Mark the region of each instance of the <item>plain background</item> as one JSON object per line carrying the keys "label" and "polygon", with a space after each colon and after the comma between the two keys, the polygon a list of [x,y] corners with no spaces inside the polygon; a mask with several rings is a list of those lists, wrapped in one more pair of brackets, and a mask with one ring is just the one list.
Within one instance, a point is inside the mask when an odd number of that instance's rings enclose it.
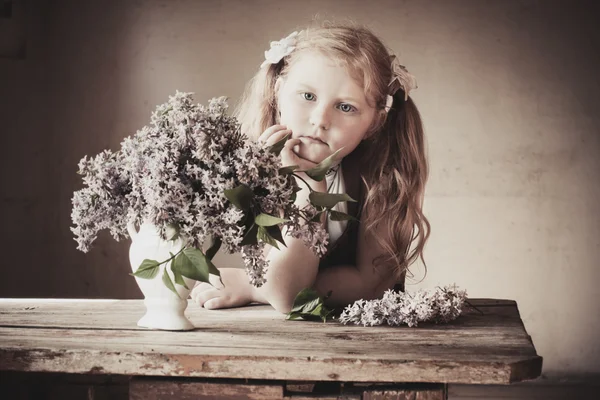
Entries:
{"label": "plain background", "polygon": [[[83,185],[76,172],[78,160],[108,148],[116,150],[122,139],[148,123],[151,111],[177,90],[195,92],[198,103],[225,94],[234,106],[245,84],[257,70],[270,43],[309,23],[316,15],[323,19],[353,19],[372,28],[418,79],[419,88],[412,94],[425,122],[431,169],[424,209],[432,225],[431,239],[426,248],[427,275],[422,265],[413,265],[414,279],[406,281],[408,291],[455,283],[473,297],[514,299],[539,354],[544,357],[544,374],[600,373],[600,304],[597,298],[600,279],[600,163],[599,100],[600,34],[595,25],[599,13],[594,1],[473,0],[403,1],[275,1],[227,0],[69,1],[15,0],[11,19],[0,19],[0,86],[1,240],[0,297],[141,298],[141,294],[129,274],[128,242],[115,243],[105,232],[88,255],[78,252],[70,230],[71,195]],[[218,266],[240,266],[239,256],[218,255]]]}

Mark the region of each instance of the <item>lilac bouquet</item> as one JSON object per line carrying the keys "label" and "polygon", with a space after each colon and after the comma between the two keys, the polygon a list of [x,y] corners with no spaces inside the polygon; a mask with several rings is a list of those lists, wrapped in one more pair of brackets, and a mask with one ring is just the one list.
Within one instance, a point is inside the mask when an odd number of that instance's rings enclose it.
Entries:
{"label": "lilac bouquet", "polygon": [[[184,239],[185,248],[168,260],[145,260],[133,275],[144,278],[154,278],[160,265],[173,259],[174,273],[207,282],[209,273],[219,275],[211,260],[222,244],[229,253],[241,252],[250,282],[259,288],[265,281],[265,273],[268,266],[263,254],[265,244],[277,247],[284,244],[282,228],[287,230],[293,237],[300,238],[318,255],[324,255],[329,237],[317,218],[340,201],[354,201],[346,195],[311,192],[311,205],[301,209],[293,203],[299,187],[294,178],[297,166],[282,166],[279,155],[287,137],[267,148],[251,141],[241,133],[236,119],[225,114],[228,107],[225,97],[211,99],[207,107],[193,103],[192,94],[177,92],[167,103],[158,106],[151,118],[151,123],[123,141],[119,151],[106,150],[92,158],[83,157],[78,166],[86,187],[75,192],[72,201],[72,229],[80,251],[88,252],[100,229],[108,229],[115,240],[128,237],[127,224],[149,222],[156,226],[164,240]],[[305,173],[314,179],[322,180],[333,162],[335,154]]]}

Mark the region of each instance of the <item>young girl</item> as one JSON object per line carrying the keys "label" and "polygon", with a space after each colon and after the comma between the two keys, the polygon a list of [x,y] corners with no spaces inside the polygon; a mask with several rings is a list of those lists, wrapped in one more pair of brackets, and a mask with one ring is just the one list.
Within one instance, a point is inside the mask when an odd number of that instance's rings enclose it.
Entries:
{"label": "young girl", "polygon": [[[221,277],[225,287],[216,288],[206,283],[198,284],[191,294],[194,301],[208,309],[242,306],[252,302],[266,303],[283,313],[289,313],[296,295],[303,289],[311,287],[324,296],[331,290],[328,306],[343,306],[357,300],[378,298],[389,288],[404,290],[404,280],[408,266],[422,255],[430,226],[422,211],[424,188],[428,172],[422,124],[419,113],[408,92],[416,87],[415,80],[369,29],[353,26],[329,25],[296,32],[278,42],[273,42],[264,63],[248,86],[237,115],[245,133],[268,146],[292,133],[281,153],[282,165],[297,165],[302,169],[309,169],[339,149],[342,161],[332,169],[325,180],[316,182],[303,173],[303,178],[315,191],[349,194],[358,203],[338,204],[338,209],[356,217],[360,222],[341,222],[322,219],[330,235],[327,254],[320,260],[300,239],[285,235],[286,247],[268,249],[269,267],[264,285],[257,289],[249,283],[244,269],[221,268]],[[301,189],[295,202],[301,207],[308,204],[309,190],[303,182],[299,182]]]}

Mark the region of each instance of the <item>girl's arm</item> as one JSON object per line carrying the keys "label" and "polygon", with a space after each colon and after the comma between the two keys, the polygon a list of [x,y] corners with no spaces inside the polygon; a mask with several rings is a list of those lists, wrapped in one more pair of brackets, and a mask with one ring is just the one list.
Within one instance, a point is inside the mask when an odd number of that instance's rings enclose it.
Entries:
{"label": "girl's arm", "polygon": [[[250,283],[245,269],[229,268],[220,268],[222,287],[218,278],[211,275],[211,282],[213,286],[207,283],[199,283],[193,290],[191,295],[193,300],[202,307],[209,309],[236,307],[242,306],[252,302],[270,304],[277,310],[283,313],[288,313],[291,309],[296,295],[303,289],[313,286],[318,272],[319,259],[310,248],[306,246],[302,240],[291,237],[284,232],[284,240],[287,247],[281,245],[279,250],[269,246],[265,249],[265,256],[269,263],[266,275],[266,281],[260,289],[255,287]],[[297,193],[296,204],[302,206],[308,203],[309,190],[305,188]],[[319,183],[313,181],[314,190],[325,191],[318,187]]]}
{"label": "girl's arm", "polygon": [[[273,248],[268,252],[269,268],[266,275],[267,281],[261,288],[256,288],[251,285],[244,269],[221,268],[221,276],[226,288],[215,288],[202,282],[192,293],[192,297],[199,305],[210,309],[242,306],[252,302],[270,304],[277,310],[283,313],[290,312],[295,297],[302,289],[313,287],[323,296],[332,290],[332,296],[326,301],[327,305],[336,307],[343,306],[359,299],[372,299],[381,297],[384,291],[393,287],[397,279],[389,268],[382,267],[377,271],[373,268],[372,261],[376,256],[385,253],[377,243],[373,234],[365,234],[362,222],[359,228],[359,237],[357,245],[357,265],[342,265],[332,266],[322,271],[318,271],[319,260],[314,254],[301,240],[286,236],[285,241],[287,245],[279,250]],[[306,193],[298,192],[298,198],[302,195],[307,197]],[[214,285],[218,287],[220,283],[215,279]],[[374,234],[386,234],[379,231]]]}
{"label": "girl's arm", "polygon": [[[287,246],[280,246],[280,249],[269,248],[266,257],[269,263],[266,275],[266,283],[260,288],[252,288],[252,299],[257,302],[268,303],[281,312],[286,313],[291,310],[296,295],[303,289],[313,286],[318,272],[319,259],[310,248],[306,246],[302,240],[294,238],[284,233],[284,240]],[[302,208],[310,204],[309,197],[311,190],[322,192],[327,192],[327,185],[324,178],[320,183],[311,179],[305,174],[298,172],[302,179],[296,179],[301,190],[297,193],[295,202],[298,207]],[[294,152],[294,147],[303,143],[297,138],[288,139],[280,153],[282,165],[298,165],[300,170],[307,170],[316,166],[314,162],[304,159]],[[259,142],[263,142],[268,146],[275,144],[292,131],[281,125],[275,125],[266,129],[259,138]],[[325,224],[325,214],[320,222]],[[310,190],[306,185],[310,185]]]}
{"label": "girl's arm", "polygon": [[[215,282],[215,288],[205,283],[199,284],[192,292],[192,297],[199,305],[211,309],[243,306],[253,301],[270,304],[278,311],[286,313],[291,310],[295,296],[303,289],[313,286],[318,272],[319,259],[310,248],[306,246],[302,240],[293,238],[283,232],[285,242],[287,247],[282,246],[278,249],[267,246],[266,255],[269,264],[266,274],[266,283],[260,288],[255,288],[249,283],[244,271],[229,271],[225,269],[220,270],[225,287],[220,287],[220,282]],[[298,139],[288,139],[285,144],[280,154],[283,166],[296,165],[303,171],[312,168],[317,164],[301,158],[292,149],[302,142]],[[309,204],[309,197],[310,191],[304,182],[309,184],[312,190],[323,192],[327,189],[325,180],[317,182],[309,178],[306,174],[298,173],[303,175],[301,180],[297,180],[301,189],[296,195],[296,205],[301,208]],[[258,140],[267,146],[273,145],[291,132],[282,125],[275,125],[265,130]],[[325,223],[325,214],[320,222]]]}
{"label": "girl's arm", "polygon": [[[283,313],[287,313],[291,310],[295,297],[300,291],[313,285],[317,276],[320,259],[316,256],[311,248],[307,247],[301,239],[296,239],[288,235],[283,235],[287,247],[280,245],[280,249],[270,248],[266,257],[269,263],[266,275],[266,282],[261,288],[253,288],[253,300],[262,303],[269,303],[277,310]],[[308,198],[310,191],[300,183],[302,190],[297,193],[296,204],[301,207],[309,203]],[[326,182],[312,182],[313,190],[326,191]],[[326,215],[323,215],[323,223]]]}
{"label": "girl's arm", "polygon": [[360,222],[357,247],[356,265],[338,265],[329,267],[318,273],[313,287],[320,295],[324,296],[331,290],[331,295],[326,302],[329,306],[338,307],[346,305],[360,299],[369,300],[381,297],[386,290],[393,288],[397,279],[390,267],[382,266],[376,270],[373,265],[373,261],[378,255],[385,254],[373,235],[384,235],[385,226],[372,233],[365,232],[365,222]]}

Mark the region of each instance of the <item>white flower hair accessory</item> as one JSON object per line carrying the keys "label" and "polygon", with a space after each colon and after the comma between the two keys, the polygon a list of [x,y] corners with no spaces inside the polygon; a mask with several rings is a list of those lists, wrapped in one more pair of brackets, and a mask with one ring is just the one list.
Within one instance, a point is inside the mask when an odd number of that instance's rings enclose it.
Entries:
{"label": "white flower hair accessory", "polygon": [[393,95],[400,88],[405,92],[405,102],[408,98],[410,91],[418,88],[417,81],[413,75],[409,73],[405,66],[400,64],[396,56],[392,54],[391,59],[392,77],[388,86],[390,90],[386,100],[386,111],[391,108],[393,101]]}
{"label": "white flower hair accessory", "polygon": [[272,41],[270,45],[270,49],[267,51],[265,51],[265,61],[261,64],[260,69],[270,64],[276,64],[282,59],[286,56],[290,54],[296,48],[297,40],[298,35],[304,31],[296,31],[279,41]]}

